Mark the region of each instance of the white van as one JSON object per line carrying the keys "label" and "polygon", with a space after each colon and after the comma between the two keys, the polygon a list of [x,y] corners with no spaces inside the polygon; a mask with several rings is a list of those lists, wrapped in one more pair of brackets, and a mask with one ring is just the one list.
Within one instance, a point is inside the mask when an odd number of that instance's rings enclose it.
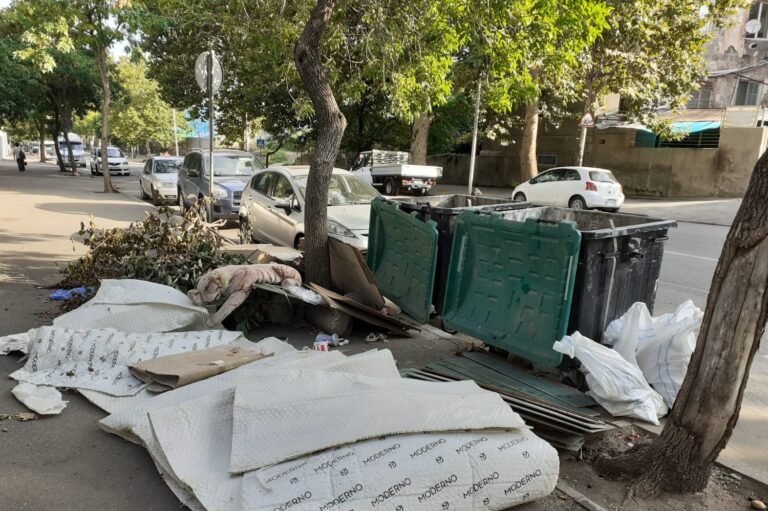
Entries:
{"label": "white van", "polygon": [[[71,148],[72,148],[72,157],[75,162],[77,167],[86,167],[86,157],[82,141],[78,135],[73,133],[69,133],[68,136]],[[61,158],[65,161],[67,166],[71,166],[67,144],[63,135],[58,136],[58,142]]]}

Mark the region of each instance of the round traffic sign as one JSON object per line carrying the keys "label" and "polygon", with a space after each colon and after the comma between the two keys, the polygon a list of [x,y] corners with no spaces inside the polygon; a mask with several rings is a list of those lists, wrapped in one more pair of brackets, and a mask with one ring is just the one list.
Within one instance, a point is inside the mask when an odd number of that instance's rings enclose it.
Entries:
{"label": "round traffic sign", "polygon": [[220,62],[213,52],[207,51],[202,53],[197,57],[195,65],[195,77],[198,84],[202,91],[208,92],[208,60],[210,55],[213,59],[212,70],[212,87],[213,93],[217,93],[221,86],[223,75],[222,67]]}

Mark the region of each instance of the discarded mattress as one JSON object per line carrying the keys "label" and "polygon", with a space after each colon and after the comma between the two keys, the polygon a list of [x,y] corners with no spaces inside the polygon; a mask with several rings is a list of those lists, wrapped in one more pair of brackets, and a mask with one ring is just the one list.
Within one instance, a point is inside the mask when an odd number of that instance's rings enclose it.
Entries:
{"label": "discarded mattress", "polygon": [[94,297],[80,307],[58,317],[53,322],[54,326],[62,328],[90,329],[113,328],[122,332],[168,332],[180,330],[197,330],[206,329],[206,322],[209,318],[208,311],[203,307],[197,306],[183,293],[172,287],[140,280],[128,279],[121,280],[105,279]]}
{"label": "discarded mattress", "polygon": [[162,334],[124,333],[111,328],[78,331],[70,329],[46,326],[30,331],[31,344],[26,365],[9,376],[15,380],[32,384],[94,390],[117,396],[134,395],[147,385],[132,375],[127,366],[152,358],[228,344],[242,337],[241,333],[222,330]]}
{"label": "discarded mattress", "polygon": [[[355,375],[368,374],[367,379],[390,381],[395,388],[400,380],[390,352],[384,350],[346,357],[337,352],[323,353],[302,352],[280,355],[252,363],[228,373],[162,394],[132,409],[127,409],[101,421],[105,429],[135,435],[148,449],[169,486],[186,505],[194,510],[355,509],[480,509],[500,510],[550,494],[556,484],[559,468],[556,450],[523,427],[503,431],[443,432],[396,435],[347,444],[242,475],[229,473],[233,436],[235,395],[243,390],[238,383],[271,379],[282,382],[286,373],[325,373],[357,380]],[[325,431],[318,416],[309,417],[307,424],[301,443],[310,437],[318,437],[321,446]],[[302,399],[309,389],[296,387],[301,396],[284,394],[300,411],[305,403]],[[355,422],[354,417],[343,417],[350,429],[361,431],[369,425]],[[450,395],[456,388],[433,390],[434,395]],[[438,418],[443,410],[421,408]],[[254,445],[245,448],[255,451],[261,448]],[[427,424],[427,429],[438,428],[437,424]],[[474,393],[461,389],[460,394]],[[334,415],[328,409],[323,415]]]}
{"label": "discarded mattress", "polygon": [[258,469],[323,449],[385,435],[431,431],[455,431],[476,429],[525,427],[524,421],[496,394],[482,389],[471,381],[437,383],[398,378],[377,378],[326,371],[297,371],[270,373],[241,380],[236,387],[233,417],[233,440],[230,472],[237,473]]}

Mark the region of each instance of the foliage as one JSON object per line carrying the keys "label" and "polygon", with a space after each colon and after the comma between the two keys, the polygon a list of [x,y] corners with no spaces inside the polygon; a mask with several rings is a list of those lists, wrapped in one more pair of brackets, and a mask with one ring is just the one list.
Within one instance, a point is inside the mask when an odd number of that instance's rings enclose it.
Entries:
{"label": "foliage", "polygon": [[739,7],[744,5],[744,0],[606,0],[612,9],[608,22],[610,27],[581,58],[583,65],[581,75],[574,76],[574,80],[585,83],[584,102],[588,105],[610,93],[620,93],[622,104],[629,120],[637,121],[652,127],[663,135],[671,135],[670,127],[659,121],[657,109],[661,107],[676,109],[684,107],[689,98],[692,85],[702,81],[706,75],[704,56],[705,47],[715,29],[724,26]]}
{"label": "foliage", "polygon": [[[115,76],[123,90],[111,110],[112,136],[121,142],[131,146],[143,144],[150,141],[166,146],[173,144],[173,113],[171,107],[161,99],[157,82],[147,77],[147,67],[144,59],[129,59],[123,56],[117,65]],[[183,129],[187,122],[181,112],[176,113],[177,128]]]}
{"label": "foliage", "polygon": [[211,269],[230,264],[245,264],[246,260],[241,256],[220,251],[220,237],[205,225],[195,210],[190,210],[185,217],[174,216],[169,209],[165,208],[156,213],[148,213],[143,221],[130,224],[127,228],[98,229],[92,224],[87,227],[81,223],[80,234],[89,250],[88,254],[69,264],[64,271],[65,276],[58,287],[98,286],[102,279],[119,278],[129,278],[145,280],[171,286],[185,292],[195,287],[199,277]]}
{"label": "foliage", "polygon": [[73,124],[73,131],[81,136],[91,138],[89,137],[99,138],[101,127],[101,116],[100,112],[94,110],[90,110],[80,115],[76,115]]}

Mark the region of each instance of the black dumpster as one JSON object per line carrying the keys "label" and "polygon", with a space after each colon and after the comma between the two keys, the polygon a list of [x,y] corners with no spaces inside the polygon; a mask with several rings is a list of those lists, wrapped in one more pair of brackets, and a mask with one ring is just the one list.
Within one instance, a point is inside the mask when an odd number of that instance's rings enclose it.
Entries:
{"label": "black dumpster", "polygon": [[528,218],[535,218],[543,222],[572,222],[580,232],[582,238],[569,322],[568,333],[577,331],[590,338],[599,342],[606,327],[610,322],[624,314],[634,302],[644,302],[652,313],[668,229],[677,225],[674,220],[664,220],[637,215],[608,213],[552,207],[541,207],[512,211],[503,211],[495,213],[509,220],[524,221]]}
{"label": "black dumpster", "polygon": [[435,281],[433,295],[433,304],[437,313],[442,315],[450,257],[457,218],[462,211],[475,210],[494,212],[512,211],[531,207],[529,202],[514,202],[510,199],[456,194],[414,198],[400,198],[396,199],[401,210],[409,213],[416,212],[419,219],[423,221],[436,221],[438,229],[438,246]]}

